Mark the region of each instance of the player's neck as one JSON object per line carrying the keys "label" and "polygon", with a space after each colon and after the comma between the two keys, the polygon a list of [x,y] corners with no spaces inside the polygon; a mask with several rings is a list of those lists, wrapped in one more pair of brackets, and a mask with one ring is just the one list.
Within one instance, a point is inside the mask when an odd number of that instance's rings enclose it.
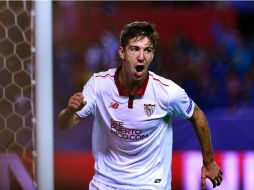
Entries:
{"label": "player's neck", "polygon": [[139,89],[141,85],[142,85],[146,78],[146,74],[141,80],[135,80],[130,76],[123,71],[123,69],[122,67],[119,73],[119,81],[123,88],[130,94],[131,94],[135,93],[137,89]]}

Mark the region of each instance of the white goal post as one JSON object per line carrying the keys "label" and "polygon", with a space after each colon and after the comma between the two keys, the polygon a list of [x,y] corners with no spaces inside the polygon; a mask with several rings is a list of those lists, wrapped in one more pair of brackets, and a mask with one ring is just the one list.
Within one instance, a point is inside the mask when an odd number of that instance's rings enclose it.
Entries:
{"label": "white goal post", "polygon": [[53,96],[52,63],[52,1],[49,0],[45,1],[40,0],[35,2],[35,57],[36,65],[35,63],[36,71],[35,69],[36,91],[36,148],[37,152],[36,155],[37,181],[39,190],[53,190],[54,186],[53,155]]}

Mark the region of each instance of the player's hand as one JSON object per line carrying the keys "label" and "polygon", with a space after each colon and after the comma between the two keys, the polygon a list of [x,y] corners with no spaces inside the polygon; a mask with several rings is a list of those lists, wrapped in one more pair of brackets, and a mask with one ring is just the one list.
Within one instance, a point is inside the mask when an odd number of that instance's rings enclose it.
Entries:
{"label": "player's hand", "polygon": [[201,182],[202,190],[205,190],[206,188],[206,178],[210,179],[210,180],[213,184],[213,188],[220,185],[222,181],[222,176],[223,174],[220,168],[214,160],[212,163],[211,163],[207,166],[202,166],[201,173]]}
{"label": "player's hand", "polygon": [[76,93],[72,96],[70,98],[68,104],[68,109],[72,110],[73,111],[78,111],[83,108],[83,107],[86,103],[86,101],[84,101],[84,97],[82,93],[83,92],[79,92],[77,93]]}

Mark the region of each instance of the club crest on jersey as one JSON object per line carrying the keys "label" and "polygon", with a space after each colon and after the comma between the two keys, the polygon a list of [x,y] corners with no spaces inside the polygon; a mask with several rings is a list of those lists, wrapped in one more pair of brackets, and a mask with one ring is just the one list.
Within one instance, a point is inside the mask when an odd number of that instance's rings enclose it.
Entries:
{"label": "club crest on jersey", "polygon": [[144,110],[147,116],[150,117],[153,113],[155,109],[155,104],[144,104]]}
{"label": "club crest on jersey", "polygon": [[119,105],[119,103],[115,102],[111,102],[109,106],[109,108],[118,109]]}

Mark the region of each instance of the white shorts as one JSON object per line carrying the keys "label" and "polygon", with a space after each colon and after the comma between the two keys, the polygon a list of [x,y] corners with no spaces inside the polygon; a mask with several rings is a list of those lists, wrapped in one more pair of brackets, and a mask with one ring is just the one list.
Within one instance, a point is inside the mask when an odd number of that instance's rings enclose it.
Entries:
{"label": "white shorts", "polygon": [[97,181],[97,180],[92,179],[89,184],[89,190],[127,190],[129,189],[118,188],[107,185]]}
{"label": "white shorts", "polygon": [[89,184],[89,190],[119,190],[115,188],[104,184],[97,181],[93,179],[92,179]]}

